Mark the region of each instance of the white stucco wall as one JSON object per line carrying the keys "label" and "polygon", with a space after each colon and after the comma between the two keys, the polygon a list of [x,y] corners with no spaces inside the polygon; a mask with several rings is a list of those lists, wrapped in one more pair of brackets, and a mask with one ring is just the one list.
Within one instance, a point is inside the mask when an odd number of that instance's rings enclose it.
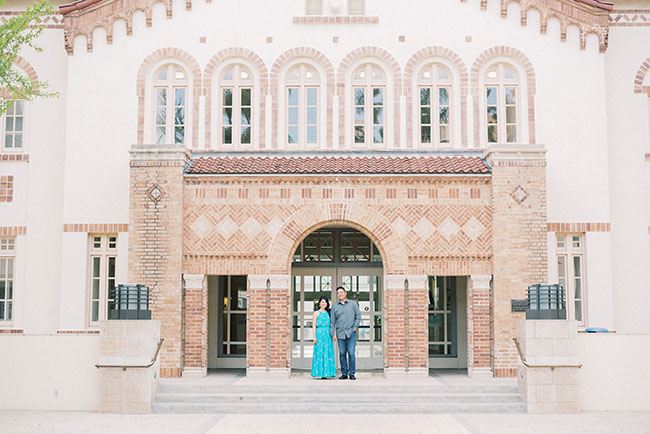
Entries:
{"label": "white stucco wall", "polygon": [[75,336],[71,335],[0,335],[0,391],[0,409],[23,410],[74,410],[97,411],[99,403],[99,378],[98,371],[94,366],[99,356],[100,339],[98,335]]}

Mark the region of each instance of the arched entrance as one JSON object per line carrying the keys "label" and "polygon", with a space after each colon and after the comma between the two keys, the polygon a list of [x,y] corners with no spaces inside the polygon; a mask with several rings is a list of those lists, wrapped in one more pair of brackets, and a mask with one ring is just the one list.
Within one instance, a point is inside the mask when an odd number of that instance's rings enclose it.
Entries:
{"label": "arched entrance", "polygon": [[343,286],[348,292],[348,297],[358,303],[361,311],[361,321],[357,336],[357,369],[379,369],[384,367],[383,311],[383,267],[382,258],[377,248],[370,238],[361,232],[350,227],[326,227],[314,231],[299,244],[293,256],[291,271],[291,315],[292,319],[291,348],[292,361],[291,365],[293,369],[309,369],[311,365],[313,346],[313,314],[320,296],[327,296],[332,304],[337,302],[336,287]]}

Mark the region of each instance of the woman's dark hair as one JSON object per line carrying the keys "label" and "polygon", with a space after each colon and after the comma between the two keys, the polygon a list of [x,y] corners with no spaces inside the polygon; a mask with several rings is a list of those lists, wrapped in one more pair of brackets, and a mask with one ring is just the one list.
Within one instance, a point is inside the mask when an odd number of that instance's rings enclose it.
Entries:
{"label": "woman's dark hair", "polygon": [[329,299],[325,296],[321,296],[318,301],[318,303],[315,309],[315,311],[320,309],[320,303],[323,299],[324,300],[328,303],[327,304],[326,310],[329,314],[330,310],[330,304]]}

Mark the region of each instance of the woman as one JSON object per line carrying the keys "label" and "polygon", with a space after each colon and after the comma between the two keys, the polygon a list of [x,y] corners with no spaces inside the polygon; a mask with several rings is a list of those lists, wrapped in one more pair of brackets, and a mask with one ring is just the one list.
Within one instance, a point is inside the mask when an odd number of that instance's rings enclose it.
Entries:
{"label": "woman", "polygon": [[330,307],[328,297],[322,296],[319,300],[319,309],[314,312],[313,317],[313,323],[315,327],[314,340],[313,338],[314,346],[311,374],[312,377],[320,377],[323,379],[336,376],[336,372],[333,342],[330,333],[330,317],[329,313]]}

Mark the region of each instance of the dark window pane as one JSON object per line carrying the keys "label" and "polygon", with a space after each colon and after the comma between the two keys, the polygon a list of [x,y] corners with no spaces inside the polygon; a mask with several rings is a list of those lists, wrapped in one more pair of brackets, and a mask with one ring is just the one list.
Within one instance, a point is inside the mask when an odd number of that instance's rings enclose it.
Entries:
{"label": "dark window pane", "polygon": [[223,130],[223,143],[226,144],[232,144],[232,127],[224,127]]}
{"label": "dark window pane", "polygon": [[383,105],[384,103],[384,93],[382,88],[374,88],[373,91],[373,105]]}
{"label": "dark window pane", "polygon": [[355,143],[364,143],[365,141],[365,136],[364,127],[362,126],[356,126],[355,129]]}
{"label": "dark window pane", "polygon": [[227,89],[223,89],[223,105],[226,106],[232,106],[232,89],[226,88]]}
{"label": "dark window pane", "polygon": [[422,126],[421,129],[421,142],[424,143],[431,143],[431,127],[429,126]]}
{"label": "dark window pane", "polygon": [[374,127],[373,132],[373,142],[376,143],[384,143],[384,128],[382,127]]}
{"label": "dark window pane", "polygon": [[431,122],[431,117],[430,112],[431,114],[431,109],[428,107],[422,107],[421,110],[421,124],[430,124]]}
{"label": "dark window pane", "polygon": [[493,124],[497,123],[497,107],[495,106],[488,106],[487,108],[488,122],[489,124]]}
{"label": "dark window pane", "polygon": [[440,88],[439,91],[439,104],[444,106],[449,105],[449,92],[447,88]]}
{"label": "dark window pane", "polygon": [[488,127],[488,140],[490,143],[494,143],[498,142],[498,138],[497,127],[496,125],[491,125],[489,126]]}
{"label": "dark window pane", "polygon": [[354,104],[358,106],[361,106],[365,104],[365,90],[362,88],[355,88],[354,91]]}
{"label": "dark window pane", "polygon": [[430,88],[420,88],[420,104],[423,105],[429,105],[431,104],[431,100],[430,96],[431,92]]}
{"label": "dark window pane", "polygon": [[241,136],[241,143],[244,144],[250,144],[251,142],[251,128],[247,126],[246,127],[242,127]]}
{"label": "dark window pane", "polygon": [[241,105],[244,106],[251,106],[251,89],[241,89]]}

